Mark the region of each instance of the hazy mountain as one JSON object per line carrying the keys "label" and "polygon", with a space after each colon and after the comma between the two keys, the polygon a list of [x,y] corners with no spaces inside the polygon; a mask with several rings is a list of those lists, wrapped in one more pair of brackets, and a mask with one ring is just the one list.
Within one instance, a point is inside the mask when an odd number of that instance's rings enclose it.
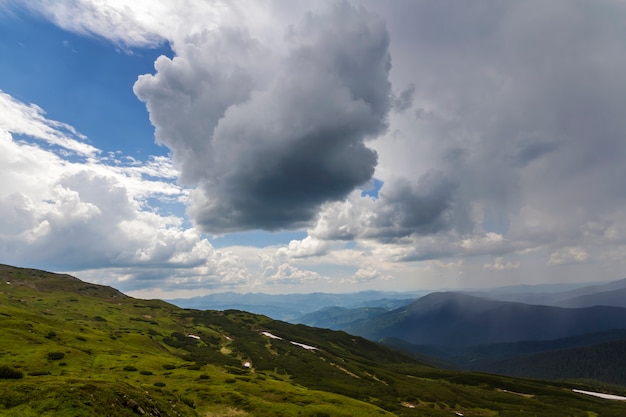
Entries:
{"label": "hazy mountain", "polygon": [[344,328],[348,325],[364,320],[375,318],[389,311],[388,309],[382,308],[374,308],[366,307],[351,309],[340,307],[327,307],[317,311],[303,316],[298,319],[298,322],[315,327],[326,328],[337,330]]}
{"label": "hazy mountain", "polygon": [[[349,317],[359,313],[347,311],[364,307],[375,308],[379,307],[391,311],[432,292],[424,289],[423,291],[402,292],[367,291],[355,293],[336,294],[328,293],[288,294],[275,295],[260,293],[245,293],[225,292],[190,298],[169,299],[168,302],[184,308],[208,309],[219,310],[236,309],[265,315],[269,317],[294,323],[316,323],[322,327],[335,328],[339,323],[346,324],[350,322],[350,317],[342,319],[334,315],[330,322],[311,314],[319,311],[322,316],[327,315],[323,310],[330,307],[342,307]],[[603,296],[599,293],[622,289],[626,290],[626,279],[607,283],[590,285],[578,283],[570,283],[510,286],[488,289],[455,291],[479,297],[503,301],[521,302],[527,304],[546,305],[568,307],[585,307],[595,305],[606,305],[626,307],[626,298],[608,293]],[[576,298],[588,296],[598,293],[597,298]]]}
{"label": "hazy mountain", "polygon": [[301,322],[300,317],[321,309],[328,307],[358,308],[363,307],[380,307],[388,309],[396,308],[427,293],[428,292],[408,292],[404,293],[398,292],[366,291],[362,292],[340,294],[324,293],[292,294],[273,295],[261,293],[249,293],[243,294],[231,292],[213,294],[186,299],[172,299],[167,301],[180,307],[187,308],[220,310],[235,309],[251,312],[257,314],[262,314],[275,319],[291,322]]}
{"label": "hazy mountain", "polygon": [[621,307],[626,307],[625,297],[622,295],[626,293],[626,278],[599,284],[569,284],[524,286],[504,287],[484,290],[462,291],[465,293],[476,296],[504,301],[522,302],[527,304],[548,305],[566,307],[588,307],[596,305],[603,305]]}
{"label": "hazy mountain", "polygon": [[599,305],[610,306],[614,306],[626,308],[626,288],[620,288],[611,290],[603,291],[587,294],[580,295],[558,301],[556,304],[563,307],[578,308]]}
{"label": "hazy mountain", "polygon": [[626,328],[626,308],[598,306],[579,309],[574,309],[490,300],[461,293],[431,293],[408,305],[367,321],[346,326],[343,330],[374,340],[386,338],[398,338],[413,344],[443,346],[469,346],[482,344],[551,339],[562,338],[620,328]]}

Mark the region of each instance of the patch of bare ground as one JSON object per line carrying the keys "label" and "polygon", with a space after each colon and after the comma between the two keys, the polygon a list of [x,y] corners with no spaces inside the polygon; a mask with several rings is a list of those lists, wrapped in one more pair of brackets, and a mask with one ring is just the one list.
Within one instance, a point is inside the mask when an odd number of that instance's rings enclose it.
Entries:
{"label": "patch of bare ground", "polygon": [[501,392],[508,393],[520,396],[527,398],[531,398],[535,396],[531,394],[520,393],[498,388],[497,387],[496,391]]}
{"label": "patch of bare ground", "polygon": [[250,414],[245,411],[237,409],[230,407],[218,407],[220,408],[215,408],[205,413],[203,417],[238,417],[249,416]]}

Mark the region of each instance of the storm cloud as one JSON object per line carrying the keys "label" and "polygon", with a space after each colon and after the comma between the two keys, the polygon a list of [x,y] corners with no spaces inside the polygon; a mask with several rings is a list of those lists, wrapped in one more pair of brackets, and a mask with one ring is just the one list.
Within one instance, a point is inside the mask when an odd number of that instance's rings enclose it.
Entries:
{"label": "storm cloud", "polygon": [[321,204],[342,199],[358,186],[371,179],[377,163],[377,155],[366,143],[387,129],[387,116],[392,106],[391,87],[388,77],[391,66],[388,35],[384,22],[374,14],[340,1],[321,13],[308,13],[298,24],[285,28],[284,45],[268,47],[243,29],[223,29],[189,38],[184,45],[175,45],[176,58],[161,57],[156,63],[156,75],[142,75],[135,85],[135,93],[148,107],[158,142],[169,146],[184,184],[194,187],[189,213],[198,225],[207,232],[216,233],[256,229],[276,230],[302,227],[315,217]]}

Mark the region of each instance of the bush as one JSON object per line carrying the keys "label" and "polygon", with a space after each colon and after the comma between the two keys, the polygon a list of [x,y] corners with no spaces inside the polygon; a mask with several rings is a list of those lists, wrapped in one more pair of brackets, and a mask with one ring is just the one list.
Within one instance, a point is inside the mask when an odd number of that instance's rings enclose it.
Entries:
{"label": "bush", "polygon": [[197,408],[196,407],[195,403],[192,399],[185,397],[181,397],[181,401],[189,407],[193,409]]}
{"label": "bush", "polygon": [[0,379],[20,379],[24,376],[22,372],[18,370],[5,365],[1,365],[3,366],[0,366]]}
{"label": "bush", "polygon": [[48,360],[52,361],[55,360],[60,360],[64,358],[65,356],[66,355],[62,352],[50,352],[47,354]]}
{"label": "bush", "polygon": [[139,372],[141,375],[153,375],[153,372],[148,370],[143,370]]}
{"label": "bush", "polygon": [[137,368],[131,365],[128,365],[123,368],[124,371],[137,371]]}
{"label": "bush", "polygon": [[162,367],[167,370],[177,369],[176,368],[176,366],[171,364],[163,364]]}
{"label": "bush", "polygon": [[48,371],[31,371],[33,372],[29,372],[29,376],[43,376],[50,375],[52,374]]}
{"label": "bush", "polygon": [[155,381],[154,386],[159,387],[165,387],[166,384],[162,382],[156,382]]}

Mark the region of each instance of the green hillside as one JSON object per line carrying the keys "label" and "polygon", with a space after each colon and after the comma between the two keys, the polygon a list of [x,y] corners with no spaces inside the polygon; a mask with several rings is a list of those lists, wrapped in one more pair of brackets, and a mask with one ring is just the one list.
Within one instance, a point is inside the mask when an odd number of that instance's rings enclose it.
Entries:
{"label": "green hillside", "polygon": [[312,416],[518,416],[623,416],[624,404],[573,393],[573,385],[557,384],[472,373],[460,373],[433,368],[369,341],[340,332],[289,324],[246,312],[185,310],[161,301],[133,299],[111,288],[85,283],[70,276],[0,265],[0,416]]}

